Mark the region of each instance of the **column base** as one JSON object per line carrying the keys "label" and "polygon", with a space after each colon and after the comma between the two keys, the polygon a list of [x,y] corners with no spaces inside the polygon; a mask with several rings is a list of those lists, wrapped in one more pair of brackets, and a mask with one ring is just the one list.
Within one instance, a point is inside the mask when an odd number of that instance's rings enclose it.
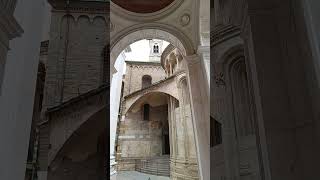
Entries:
{"label": "column base", "polygon": [[115,175],[117,173],[116,168],[117,162],[115,162],[115,158],[116,157],[112,156],[110,158],[110,177]]}

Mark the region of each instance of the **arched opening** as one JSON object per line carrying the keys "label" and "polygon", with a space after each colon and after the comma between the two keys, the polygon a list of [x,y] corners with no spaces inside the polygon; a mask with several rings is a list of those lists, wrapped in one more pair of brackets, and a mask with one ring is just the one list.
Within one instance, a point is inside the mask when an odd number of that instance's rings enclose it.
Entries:
{"label": "arched opening", "polygon": [[[123,111],[120,123],[118,127],[121,127],[117,136],[119,140],[116,159],[118,172],[129,170],[144,171],[147,164],[152,164],[157,161],[159,157],[164,158],[160,161],[165,161],[164,169],[168,170],[162,175],[169,176],[171,172],[173,177],[186,177],[199,178],[199,171],[197,159],[197,153],[195,141],[195,132],[193,128],[193,120],[191,110],[191,104],[189,88],[186,76],[184,82],[181,86],[183,89],[172,89],[169,91],[176,91],[177,98],[164,93],[151,93],[145,94],[133,104],[123,106]],[[193,43],[188,37],[174,28],[155,23],[148,23],[141,25],[133,26],[117,34],[112,35],[111,44],[111,65],[121,52],[135,42],[145,39],[156,39],[166,41],[174,47],[174,51],[176,55],[170,66],[163,66],[161,57],[161,63],[160,68],[165,72],[159,73],[165,75],[157,80],[158,70],[159,68],[144,62],[130,62],[126,61],[126,67],[125,84],[124,104],[133,102],[128,102],[128,98],[133,94],[138,94],[148,90],[148,84],[151,89],[162,86],[157,84],[165,81],[170,78],[166,72],[170,72],[170,76],[174,77],[178,75],[178,62],[182,74],[187,71],[187,63],[183,57],[195,54]],[[159,44],[152,44],[150,52],[153,54],[162,54],[164,48],[161,48]],[[172,168],[190,168],[190,171],[180,174],[169,169]],[[145,109],[149,109],[149,117],[146,122],[146,113]],[[141,83],[137,83],[132,79],[138,79]],[[161,107],[156,102],[164,102]],[[145,71],[149,69],[153,69],[151,73]],[[148,74],[151,78],[141,76]],[[145,108],[147,103],[150,108]],[[137,75],[132,75],[138,71]],[[164,121],[158,120],[166,118]],[[151,174],[155,172],[147,172]],[[141,87],[136,88],[137,85]]]}
{"label": "arched opening", "polygon": [[112,2],[125,9],[128,11],[138,13],[152,13],[160,10],[170,5],[174,0],[170,0],[154,1],[150,1],[132,0],[128,1],[124,0],[112,0]]}
{"label": "arched opening", "polygon": [[240,137],[243,136],[253,135],[254,134],[253,127],[253,118],[254,116],[250,105],[251,101],[250,92],[248,82],[246,66],[245,64],[244,57],[240,57],[240,58],[236,60],[234,64],[232,64],[231,69],[230,76],[231,74],[231,81],[233,98],[234,114],[234,120],[236,128],[236,136]]}
{"label": "arched opening", "polygon": [[148,121],[149,121],[150,107],[150,105],[148,104],[144,104],[143,107],[143,120]]}
{"label": "arched opening", "polygon": [[[236,163],[240,162],[243,164],[251,164],[256,167],[260,167],[260,163],[254,122],[256,117],[254,106],[254,99],[251,79],[250,78],[250,69],[248,69],[247,60],[244,56],[243,48],[240,46],[235,46],[225,53],[224,66],[226,74],[226,81],[225,86],[228,87],[224,99],[228,101],[226,109],[227,108],[230,113],[222,122],[224,127],[222,130],[223,137],[227,137],[227,129],[231,130],[232,138],[227,138],[222,141],[223,146],[214,146],[215,153],[223,152],[225,155],[225,159],[218,159],[227,163],[233,164],[232,166],[237,169],[242,167]],[[253,179],[260,178],[260,169],[253,169],[251,173],[245,174],[244,173],[243,178],[248,179]],[[222,150],[233,148],[233,150],[228,152]],[[219,170],[220,166],[217,165],[215,170]],[[227,174],[228,169],[225,169]],[[239,172],[243,174],[243,171]]]}
{"label": "arched opening", "polygon": [[111,74],[116,73],[114,68],[116,60],[123,50],[125,50],[129,45],[134,43],[140,40],[147,39],[158,39],[163,40],[168,42],[178,49],[182,55],[191,55],[195,53],[195,49],[193,44],[189,38],[185,34],[180,32],[173,27],[164,26],[163,24],[147,23],[143,23],[145,24],[137,25],[133,26],[118,34],[112,34],[110,42],[110,49],[111,47],[110,56],[110,60]]}
{"label": "arched opening", "polygon": [[152,77],[149,75],[144,75],[142,78],[142,89],[143,89],[150,86],[152,83]]}
{"label": "arched opening", "polygon": [[171,152],[170,152],[172,140],[172,136],[169,125],[170,117],[170,111],[168,108],[168,99],[171,95],[159,92],[152,92],[154,93],[149,93],[143,96],[133,103],[125,115],[123,120],[120,125],[120,127],[126,126],[120,129],[118,145],[118,153],[117,161],[119,165],[118,168],[119,171],[133,170],[150,174],[166,176],[170,176],[170,165],[169,161]]}
{"label": "arched opening", "polygon": [[103,108],[97,112],[96,112],[75,130],[73,132],[67,140],[66,140],[61,148],[50,163],[48,173],[49,179],[71,179],[83,177],[89,177],[95,179],[105,179],[106,175],[105,171],[106,163],[105,158],[106,160],[106,144],[105,144],[107,136],[106,125],[106,121],[100,121],[107,118],[107,113],[106,108]]}

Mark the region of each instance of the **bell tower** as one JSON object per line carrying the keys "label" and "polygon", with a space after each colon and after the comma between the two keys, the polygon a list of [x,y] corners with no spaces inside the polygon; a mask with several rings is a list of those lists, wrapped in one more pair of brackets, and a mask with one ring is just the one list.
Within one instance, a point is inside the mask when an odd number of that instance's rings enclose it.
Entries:
{"label": "bell tower", "polygon": [[150,62],[160,62],[162,52],[162,48],[163,42],[162,40],[154,39],[149,39],[150,52],[149,59]]}

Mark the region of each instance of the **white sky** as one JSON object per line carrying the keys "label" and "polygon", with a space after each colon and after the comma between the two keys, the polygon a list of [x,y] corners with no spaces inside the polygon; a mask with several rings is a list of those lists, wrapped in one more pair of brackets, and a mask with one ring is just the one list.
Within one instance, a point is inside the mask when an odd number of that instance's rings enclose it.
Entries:
{"label": "white sky", "polygon": [[[141,40],[134,43],[130,45],[132,52],[130,53],[125,53],[126,59],[126,60],[135,61],[149,61],[149,54],[150,52],[149,41],[145,39],[146,40]],[[165,41],[163,41],[163,43],[162,52],[169,44],[169,43]]]}

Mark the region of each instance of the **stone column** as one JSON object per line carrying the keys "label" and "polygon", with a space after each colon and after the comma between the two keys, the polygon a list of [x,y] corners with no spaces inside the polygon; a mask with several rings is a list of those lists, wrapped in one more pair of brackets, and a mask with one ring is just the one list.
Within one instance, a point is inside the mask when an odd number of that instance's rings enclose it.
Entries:
{"label": "stone column", "polygon": [[221,119],[223,124],[222,129],[222,134],[224,154],[225,164],[225,177],[229,180],[238,180],[240,176],[239,173],[239,161],[236,156],[238,153],[238,148],[236,140],[235,129],[233,122],[232,111],[232,105],[229,98],[231,93],[226,90],[231,88],[226,82],[225,68],[222,63],[215,63],[212,67],[213,80],[214,84],[211,84],[211,93],[210,97],[213,105],[211,114],[216,118]]}
{"label": "stone column", "polygon": [[199,46],[198,49],[198,54],[200,55],[202,63],[203,69],[204,69],[206,73],[206,78],[208,86],[209,84],[208,89],[210,89],[210,46]]}
{"label": "stone column", "polygon": [[[296,45],[300,42],[292,42],[296,37],[288,37],[287,34],[292,34],[295,29],[285,24],[294,19],[285,18],[289,13],[285,12],[291,10],[287,4],[277,4],[267,1],[248,1],[248,14],[242,30],[242,35],[246,43],[246,49],[248,57],[250,69],[252,74],[252,83],[254,91],[254,99],[256,107],[257,120],[256,121],[256,134],[258,145],[262,179],[268,180],[273,179],[289,179],[293,180],[306,179],[314,179],[318,174],[316,168],[313,164],[319,161],[318,153],[310,151],[307,153],[301,153],[314,145],[317,141],[312,141],[313,136],[311,132],[314,127],[307,127],[312,124],[312,121],[306,112],[300,119],[296,119],[297,112],[294,109],[296,103],[292,103],[293,98],[296,101],[299,97],[292,97],[293,89],[290,89],[290,78],[295,78],[295,74],[290,75],[291,65],[295,62],[295,58],[292,45]],[[312,160],[308,159],[308,154],[312,154]],[[300,73],[299,67],[295,73]],[[303,132],[303,138],[298,132]],[[299,122],[302,118],[305,122]],[[305,145],[299,149],[302,143]],[[302,166],[303,162],[308,162]],[[305,104],[302,106],[309,106]],[[300,123],[305,125],[298,125]],[[287,32],[283,31],[291,30]]]}
{"label": "stone column", "polygon": [[170,176],[172,177],[174,173],[176,164],[175,162],[177,157],[177,133],[175,113],[175,105],[174,101],[175,99],[173,97],[169,96],[168,107],[168,112],[169,120],[168,118],[170,129],[170,167],[171,171]]}
{"label": "stone column", "polygon": [[195,140],[197,148],[198,163],[200,172],[200,179],[205,180],[210,179],[210,134],[209,135],[210,129],[210,119],[209,96],[209,89],[207,89],[208,86],[206,81],[204,71],[201,64],[201,59],[198,55],[194,54],[194,55],[184,57],[188,64],[188,79],[189,89],[191,104],[191,109],[193,122],[195,133]]}

